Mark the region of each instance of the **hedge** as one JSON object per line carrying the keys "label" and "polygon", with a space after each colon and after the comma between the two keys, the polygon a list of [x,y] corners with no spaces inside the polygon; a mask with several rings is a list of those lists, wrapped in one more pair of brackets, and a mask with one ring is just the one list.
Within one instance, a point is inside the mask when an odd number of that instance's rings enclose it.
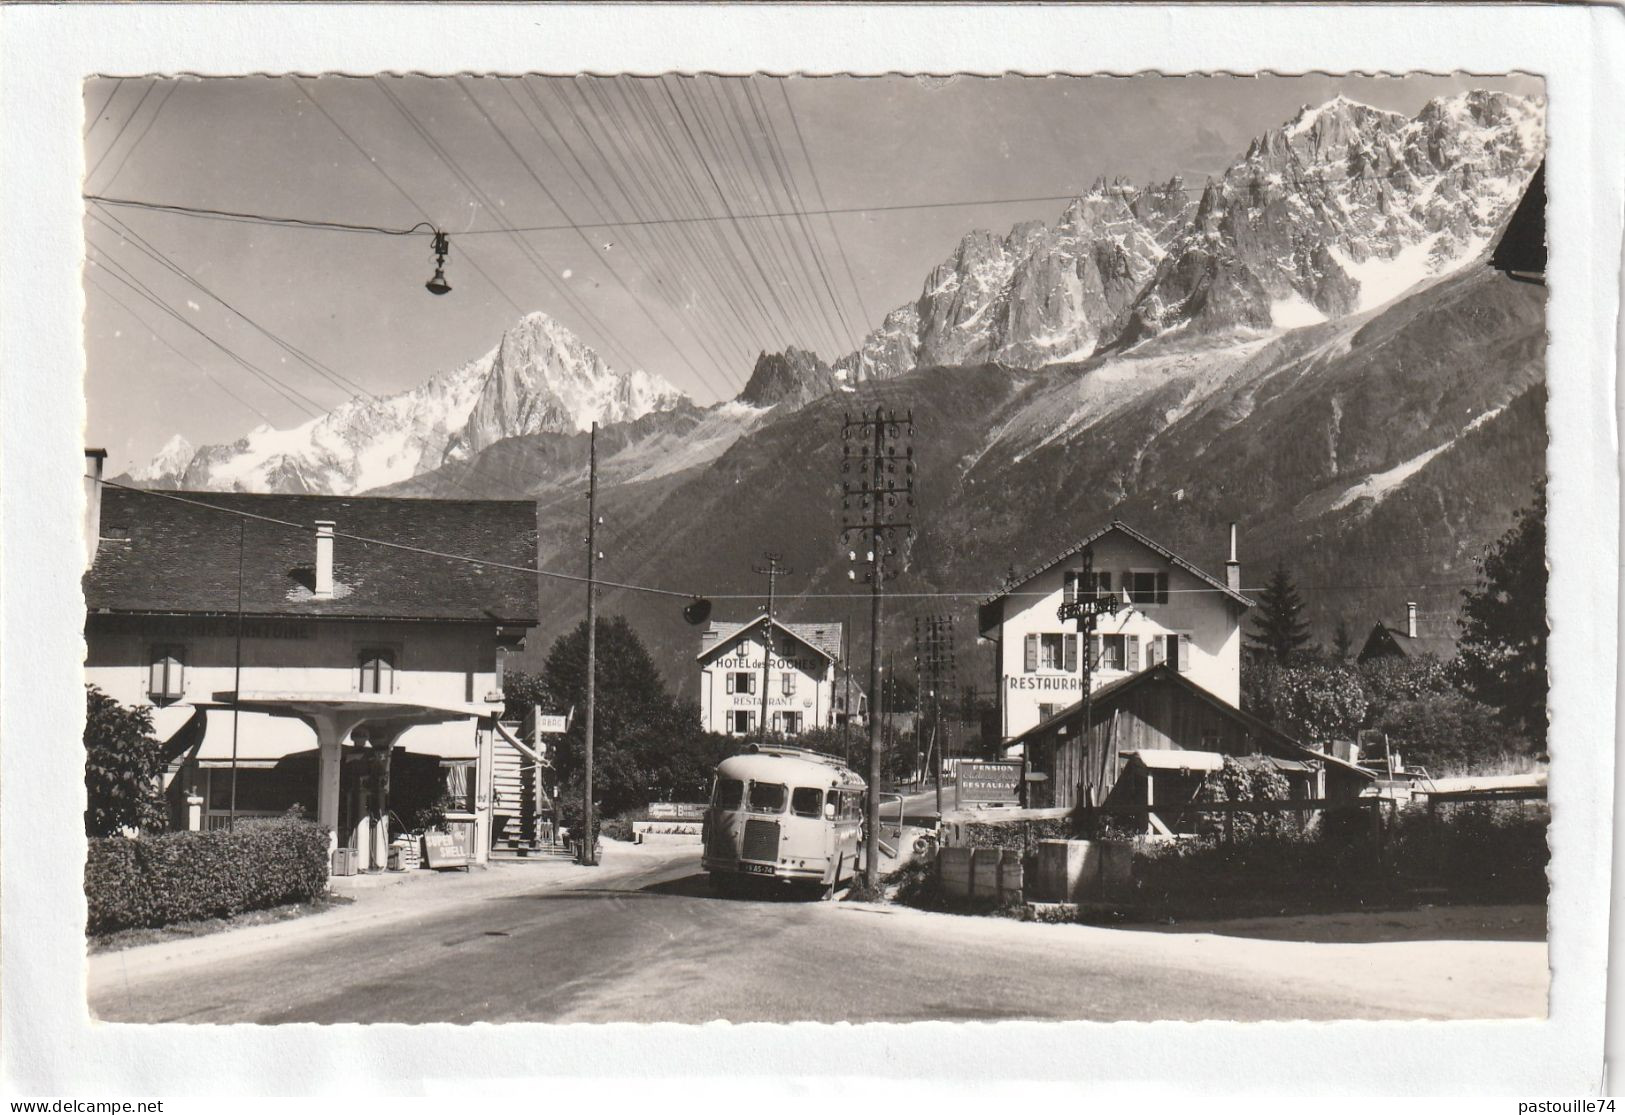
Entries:
{"label": "hedge", "polygon": [[232,916],[247,911],[315,898],[326,891],[329,872],[329,833],[325,827],[295,819],[240,820],[235,831],[181,832],[135,838],[111,837],[91,839],[85,874],[85,887],[89,908],[87,931],[96,935],[133,927],[159,927],[182,922]]}

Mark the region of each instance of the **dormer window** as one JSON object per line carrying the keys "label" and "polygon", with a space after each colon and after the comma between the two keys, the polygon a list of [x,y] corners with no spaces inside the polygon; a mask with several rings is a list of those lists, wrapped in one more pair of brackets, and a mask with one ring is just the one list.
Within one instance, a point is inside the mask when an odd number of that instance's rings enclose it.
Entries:
{"label": "dormer window", "polygon": [[359,679],[358,690],[363,693],[386,694],[393,692],[393,677],[395,669],[395,654],[390,648],[366,648],[359,653]]}
{"label": "dormer window", "polygon": [[184,696],[185,647],[173,644],[154,646],[151,654],[148,693],[155,704],[164,704],[178,700]]}

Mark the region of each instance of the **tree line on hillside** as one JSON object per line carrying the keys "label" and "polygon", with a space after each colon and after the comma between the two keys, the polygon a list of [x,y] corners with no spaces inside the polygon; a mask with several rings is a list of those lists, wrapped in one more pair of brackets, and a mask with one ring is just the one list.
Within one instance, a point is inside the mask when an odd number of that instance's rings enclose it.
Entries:
{"label": "tree line on hillside", "polygon": [[1355,738],[1362,729],[1380,730],[1408,764],[1426,767],[1431,773],[1470,770],[1545,758],[1547,726],[1545,496],[1542,484],[1532,504],[1518,513],[1513,527],[1478,559],[1479,583],[1463,590],[1456,658],[1446,662],[1430,655],[1373,658],[1363,663],[1350,662],[1353,645],[1346,623],[1339,623],[1329,650],[1313,646],[1302,616],[1304,603],[1287,570],[1278,567],[1259,596],[1259,608],[1243,659],[1242,707],[1313,747]]}

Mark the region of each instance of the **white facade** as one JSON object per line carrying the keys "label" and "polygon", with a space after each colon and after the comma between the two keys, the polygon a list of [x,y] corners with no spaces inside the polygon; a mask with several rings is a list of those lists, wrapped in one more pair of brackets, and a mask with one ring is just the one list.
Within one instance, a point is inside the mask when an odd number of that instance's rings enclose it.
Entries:
{"label": "white facade", "polygon": [[[490,624],[329,618],[244,618],[238,687],[237,619],[227,616],[91,615],[87,623],[85,680],[124,706],[152,709],[155,736],[164,744],[206,711],[203,733],[166,777],[166,788],[199,799],[201,827],[211,827],[227,809],[227,766],[237,766],[238,815],[282,812],[291,789],[283,783],[274,803],[257,791],[268,770],[302,751],[322,751],[322,777],[297,794],[317,818],[335,828],[334,844],[351,844],[381,861],[386,831],[355,808],[339,827],[340,762],[367,742],[466,766],[467,799],[447,818],[473,826],[472,855],[483,863],[489,850],[492,732],[501,703],[496,629]],[[241,690],[242,706],[233,717],[230,707],[232,692]]]}
{"label": "white facade", "polygon": [[[793,736],[810,729],[836,726],[845,712],[845,694],[837,688],[837,663],[831,656],[795,634],[789,627],[774,623],[772,656],[765,678],[769,732]],[[699,655],[701,719],[707,731],[744,736],[761,731],[767,623],[762,619],[712,641]],[[853,704],[858,704],[858,694],[854,686]]]}
{"label": "white facade", "polygon": [[[1246,607],[1243,597],[1196,573],[1121,529],[1109,529],[1091,543],[1092,565],[1100,591],[1110,590],[1120,606],[1116,614],[1099,616],[1095,627],[1093,689],[1168,660],[1182,673],[1231,705],[1239,706],[1241,626]],[[1002,738],[1011,739],[1081,699],[1084,661],[1075,620],[1061,621],[1057,614],[1066,597],[1069,579],[1083,569],[1083,554],[1077,552],[1018,583],[983,608],[983,635],[995,639]]]}
{"label": "white facade", "polygon": [[[492,626],[468,623],[249,617],[243,623],[241,690],[346,694],[367,691],[432,703],[476,703],[500,692]],[[212,701],[215,694],[237,689],[235,617],[142,616],[94,617],[89,622],[86,680],[126,706],[174,707]],[[156,690],[152,666],[169,649],[177,652],[179,679],[172,679],[169,697]],[[364,679],[363,664],[376,664]]]}

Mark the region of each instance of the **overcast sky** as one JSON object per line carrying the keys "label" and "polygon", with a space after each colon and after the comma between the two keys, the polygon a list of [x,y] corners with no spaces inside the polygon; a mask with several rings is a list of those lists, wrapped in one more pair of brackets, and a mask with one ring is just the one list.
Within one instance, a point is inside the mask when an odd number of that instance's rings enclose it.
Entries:
{"label": "overcast sky", "polygon": [[[143,463],[175,432],[197,445],[233,440],[261,423],[290,428],[358,393],[394,394],[487,352],[521,313],[540,309],[564,323],[617,367],[640,366],[663,375],[704,404],[739,391],[758,352],[797,344],[833,361],[891,310],[917,297],[924,277],[972,227],[1004,232],[1021,219],[1055,220],[1070,196],[1103,174],[1142,183],[1179,174],[1194,186],[1239,158],[1252,137],[1337,94],[1411,115],[1431,98],[1477,87],[1541,94],[1539,79],[1522,77],[1304,78],[489,79],[395,78],[92,80],[85,86],[87,195],[406,230],[423,221],[450,233],[449,294],[436,298],[423,289],[433,269],[429,230],[403,235],[287,227],[88,204],[87,443],[107,446],[113,474]],[[716,220],[631,226],[624,222],[698,216]],[[847,212],[750,220],[749,213]]]}

